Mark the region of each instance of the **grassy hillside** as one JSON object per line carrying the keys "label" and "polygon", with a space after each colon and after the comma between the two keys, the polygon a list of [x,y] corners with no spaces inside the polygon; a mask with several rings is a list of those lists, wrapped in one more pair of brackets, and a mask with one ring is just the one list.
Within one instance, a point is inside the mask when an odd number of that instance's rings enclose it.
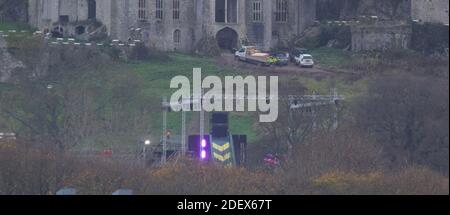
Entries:
{"label": "grassy hillside", "polygon": [[[192,78],[192,69],[197,67],[202,68],[203,76],[210,75],[222,76],[235,74],[236,72],[216,65],[213,59],[195,57],[183,54],[171,53],[168,61],[143,61],[130,63],[120,62],[110,62],[110,65],[105,65],[88,72],[82,72],[78,75],[65,74],[59,77],[50,77],[44,78],[38,82],[51,82],[54,86],[53,93],[64,96],[64,100],[72,101],[72,93],[77,94],[87,95],[88,106],[92,106],[93,111],[92,116],[87,119],[93,121],[84,126],[92,126],[100,131],[81,138],[76,149],[94,149],[99,150],[107,148],[112,148],[118,151],[130,152],[138,150],[138,141],[141,137],[150,135],[153,142],[158,142],[162,133],[162,110],[160,106],[163,96],[169,98],[175,90],[169,88],[171,79],[176,76],[183,75]],[[234,112],[231,116],[231,133],[247,134],[251,143],[258,138],[253,129],[254,118],[252,113],[235,115]],[[9,96],[17,94],[25,94],[15,100],[16,104],[10,108],[15,109],[19,117],[28,118],[27,107],[21,107],[22,101],[26,100],[26,93],[21,87],[8,84],[0,84],[0,98],[7,100]],[[176,135],[180,133],[181,113],[168,113],[168,128]],[[20,131],[24,129],[18,121],[13,118],[2,115],[0,120],[8,125],[8,130]],[[66,73],[76,73],[81,67],[82,60],[67,58],[69,53],[61,55],[75,65],[69,67]],[[197,120],[198,113],[189,113],[187,128],[193,128],[191,124]],[[20,43],[12,37],[8,39],[20,47]],[[61,126],[65,125],[64,120],[60,119]],[[63,118],[69,113],[61,113]],[[25,55],[19,51],[18,56]],[[80,68],[71,71],[75,66]]]}
{"label": "grassy hillside", "polygon": [[30,28],[29,26],[23,23],[17,22],[0,22],[0,31],[17,30],[29,30]]}
{"label": "grassy hillside", "polygon": [[[125,67],[131,71],[139,75],[143,81],[143,94],[152,101],[149,105],[153,111],[152,116],[153,114],[151,125],[153,131],[161,130],[162,124],[162,113],[159,108],[160,102],[163,96],[169,98],[174,91],[169,88],[171,79],[176,76],[181,75],[188,77],[192,80],[192,68],[201,68],[203,77],[209,75],[215,75],[222,77],[229,75],[240,74],[237,72],[228,68],[223,68],[215,64],[214,59],[203,58],[177,53],[171,53],[169,62],[141,62],[130,64],[126,64]],[[254,117],[250,114],[241,115],[233,114],[231,116],[231,133],[248,134],[250,141],[255,141],[257,137],[252,128],[254,121]],[[180,132],[181,118],[180,113],[169,113],[168,127],[176,132]],[[199,114],[193,113],[188,116],[191,120]]]}
{"label": "grassy hillside", "polygon": [[342,68],[346,66],[351,63],[352,59],[351,53],[347,51],[345,51],[338,49],[323,47],[311,50],[311,53],[314,57],[318,64],[319,64],[324,67],[329,68],[335,69]]}
{"label": "grassy hillside", "polygon": [[[52,49],[54,50],[43,50],[66,64],[71,66],[54,66],[53,69],[76,74],[72,75],[62,75],[67,77],[45,77],[40,81],[47,82],[55,82],[55,90],[62,95],[67,94],[67,89],[77,94],[87,95],[88,102],[92,100],[91,108],[95,110],[91,117],[86,116],[91,121],[91,125],[81,125],[81,127],[92,126],[98,129],[81,137],[78,148],[83,149],[97,149],[112,148],[125,151],[135,151],[138,146],[137,141],[144,136],[151,136],[153,142],[158,142],[162,133],[162,111],[160,107],[163,97],[170,97],[174,90],[169,88],[171,79],[176,76],[183,75],[192,78],[192,68],[202,68],[202,76],[215,75],[221,77],[229,75],[258,75],[258,71],[238,70],[218,65],[215,59],[198,57],[179,53],[169,53],[165,61],[155,60],[128,62],[119,61],[98,63],[93,61],[93,67],[82,67],[87,59],[81,61],[79,56],[92,55],[96,56],[102,53],[94,51],[84,53],[78,49],[62,54],[58,53],[64,50]],[[291,81],[312,91],[323,94],[329,93],[330,88],[334,86],[338,88],[339,92],[352,96],[364,91],[364,83],[359,81],[355,84],[342,78],[327,77],[320,79],[309,78],[301,75],[294,74],[290,76],[281,77],[279,82]],[[231,113],[230,128],[232,134],[247,134],[250,142],[256,142],[259,137],[254,128],[257,123],[257,115],[253,113]],[[19,58],[25,58],[30,61],[37,57],[30,48],[33,42],[26,38],[27,34],[16,33],[7,38],[9,45],[14,47],[13,53]],[[349,60],[344,52],[324,48],[312,51],[322,65],[331,67],[339,66]],[[168,128],[176,134],[180,134],[181,120],[181,113],[168,113]],[[30,29],[24,25],[13,23],[2,23],[0,29],[8,30],[13,29]],[[191,131],[198,119],[198,113],[188,113],[188,127]],[[10,125],[10,129],[20,131],[20,123],[14,119],[6,118],[2,120]],[[12,86],[0,86],[0,94],[7,92],[13,93],[19,89]],[[94,70],[77,76],[81,70]],[[115,51],[105,47],[103,52]],[[24,110],[17,113],[25,117]],[[22,109],[19,103],[16,109]]]}

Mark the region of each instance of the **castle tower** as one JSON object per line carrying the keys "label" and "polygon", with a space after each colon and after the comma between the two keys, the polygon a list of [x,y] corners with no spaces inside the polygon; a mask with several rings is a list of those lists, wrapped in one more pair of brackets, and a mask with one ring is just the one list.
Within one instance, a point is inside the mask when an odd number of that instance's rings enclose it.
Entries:
{"label": "castle tower", "polygon": [[449,0],[435,0],[431,1],[417,0],[411,0],[411,16],[413,20],[418,20],[422,22],[438,23],[445,24],[449,24]]}

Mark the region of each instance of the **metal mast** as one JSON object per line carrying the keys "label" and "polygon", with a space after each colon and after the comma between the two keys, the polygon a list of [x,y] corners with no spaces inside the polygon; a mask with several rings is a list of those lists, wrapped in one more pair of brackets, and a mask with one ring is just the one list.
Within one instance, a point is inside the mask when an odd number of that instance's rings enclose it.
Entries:
{"label": "metal mast", "polygon": [[201,96],[199,100],[200,102],[199,101],[200,109],[200,114],[199,112],[200,116],[199,118],[200,122],[199,121],[200,125],[199,131],[200,135],[200,136],[202,139],[204,138],[205,130],[204,131],[205,127],[204,122],[205,118],[203,106],[203,101],[204,89],[202,89]]}
{"label": "metal mast", "polygon": [[182,156],[185,156],[186,154],[186,108],[188,108],[187,105],[191,105],[186,101],[183,101],[182,103],[182,107],[181,114],[182,112],[181,136],[181,148]]}
{"label": "metal mast", "polygon": [[[167,161],[167,133],[166,135],[167,129],[167,115],[168,109],[166,109],[171,107],[165,107],[164,105],[163,110],[163,150],[161,158],[161,165],[165,165]],[[167,100],[164,96],[163,100],[163,104],[167,104]]]}

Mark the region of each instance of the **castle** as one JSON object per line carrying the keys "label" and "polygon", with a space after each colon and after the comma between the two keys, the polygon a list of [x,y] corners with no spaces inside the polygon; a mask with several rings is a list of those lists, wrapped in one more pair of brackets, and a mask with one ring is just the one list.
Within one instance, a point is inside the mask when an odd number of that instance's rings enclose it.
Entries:
{"label": "castle", "polygon": [[[56,32],[63,36],[90,40],[107,37],[123,41],[136,40],[143,41],[146,45],[155,47],[162,50],[175,50],[190,52],[197,50],[199,46],[209,42],[211,38],[216,39],[221,49],[229,49],[236,48],[242,45],[255,45],[264,50],[268,50],[279,45],[287,46],[290,39],[299,35],[316,20],[316,0],[29,0],[28,7],[28,20],[31,25],[45,31]],[[431,22],[448,24],[448,0],[404,0],[402,4],[405,8],[408,19],[417,20],[421,22]],[[355,31],[354,42],[358,43],[359,34]],[[406,47],[406,43],[401,42],[401,46]],[[374,44],[382,44],[374,40]],[[411,34],[405,31],[404,35]]]}
{"label": "castle", "polygon": [[312,0],[30,0],[28,11],[30,24],[45,31],[57,31],[66,36],[87,38],[99,32],[103,32],[112,39],[117,39],[123,41],[139,39],[148,45],[163,50],[176,50],[188,52],[194,51],[204,38],[215,38],[222,49],[229,49],[236,48],[243,44],[254,45],[266,50],[274,47],[300,34],[315,21],[316,1]]}

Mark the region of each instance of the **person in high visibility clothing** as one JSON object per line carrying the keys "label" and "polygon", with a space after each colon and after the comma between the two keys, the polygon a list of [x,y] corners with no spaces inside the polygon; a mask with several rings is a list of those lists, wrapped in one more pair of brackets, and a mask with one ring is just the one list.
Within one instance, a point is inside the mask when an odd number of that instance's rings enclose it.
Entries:
{"label": "person in high visibility clothing", "polygon": [[273,56],[269,56],[267,60],[268,62],[268,64],[272,65],[276,64],[277,60],[277,58]]}

